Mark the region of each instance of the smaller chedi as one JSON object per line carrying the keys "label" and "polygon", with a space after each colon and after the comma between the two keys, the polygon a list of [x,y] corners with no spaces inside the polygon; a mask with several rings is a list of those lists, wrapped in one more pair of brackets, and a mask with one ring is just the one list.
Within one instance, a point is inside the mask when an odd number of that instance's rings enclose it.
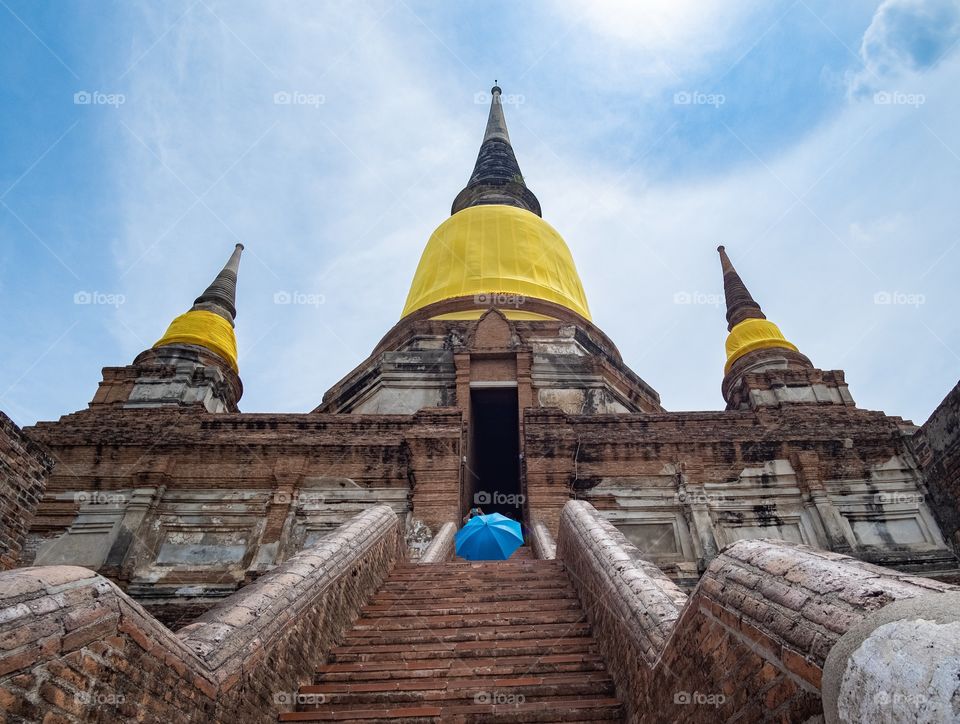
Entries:
{"label": "smaller chedi", "polygon": [[[245,413],[234,319],[249,301],[237,290],[242,244],[190,308],[174,319],[155,345],[127,364],[106,368],[87,408],[20,430],[3,418],[1,459],[12,494],[0,497],[4,573],[11,619],[28,614],[59,632],[49,651],[75,642],[77,665],[96,668],[103,687],[139,681],[124,691],[184,691],[184,698],[143,695],[142,719],[168,722],[176,705],[185,720],[272,720],[281,708],[275,692],[290,692],[318,671],[344,676],[300,693],[344,696],[326,713],[349,719],[366,696],[409,709],[413,697],[443,699],[452,688],[369,681],[374,671],[406,672],[408,656],[460,656],[464,641],[516,674],[516,657],[575,656],[580,667],[557,687],[527,691],[577,721],[586,720],[590,686],[604,689],[595,709],[609,720],[653,721],[651,712],[689,721],[742,718],[762,703],[769,720],[803,720],[821,713],[821,676],[833,646],[871,612],[896,599],[951,592],[959,577],[960,388],[955,388],[923,426],[854,403],[842,370],[823,370],[801,352],[807,339],[786,337],[751,295],[723,246],[718,249],[726,303],[726,365],[716,371],[722,402],[705,411],[669,411],[591,316],[587,292],[567,244],[524,179],[507,131],[499,86],[495,88],[474,169],[424,248],[398,319],[359,365],[298,413]],[[519,521],[527,542],[520,559],[482,574],[450,561],[452,532],[475,506]],[[0,660],[0,704],[39,714],[68,700],[45,688],[63,661],[34,643]],[[684,660],[728,683],[709,709],[679,709],[705,690]],[[102,601],[73,616],[41,597],[65,595],[61,584]],[[488,645],[482,617],[516,617],[509,644]],[[143,682],[105,662],[131,653],[150,663]],[[450,589],[459,578],[476,597],[488,583],[508,597],[475,604]],[[529,638],[553,617],[578,634],[555,630],[559,643]],[[436,702],[407,712],[411,721],[454,716]],[[433,619],[385,622],[402,603]],[[720,651],[756,668],[744,684]],[[211,270],[169,270],[206,281]],[[353,660],[341,641],[366,649]],[[412,568],[418,557],[443,569]],[[466,708],[480,704],[461,691]]]}

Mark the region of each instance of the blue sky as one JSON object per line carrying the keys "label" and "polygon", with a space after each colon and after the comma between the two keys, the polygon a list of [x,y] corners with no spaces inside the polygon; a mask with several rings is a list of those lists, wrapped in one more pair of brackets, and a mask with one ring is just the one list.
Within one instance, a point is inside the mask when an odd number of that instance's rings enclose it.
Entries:
{"label": "blue sky", "polygon": [[[727,2],[460,2],[228,2],[213,0],[156,3],[1,0],[0,10],[0,286],[0,407],[22,425],[85,408],[105,366],[123,366],[156,340],[212,278],[239,239],[247,246],[240,273],[237,329],[245,411],[308,411],[326,390],[362,360],[399,316],[420,252],[472,169],[486,115],[485,95],[496,77],[508,98],[507,121],[524,175],[577,260],[595,320],[617,343],[627,363],[659,392],[667,409],[719,409],[725,333],[716,245],[723,242],[767,315],[822,369],[843,369],[858,404],[922,422],[957,381],[960,364],[960,324],[956,315],[960,236],[956,192],[960,178],[960,4],[954,0]],[[308,294],[315,304],[276,305],[277,292]]]}

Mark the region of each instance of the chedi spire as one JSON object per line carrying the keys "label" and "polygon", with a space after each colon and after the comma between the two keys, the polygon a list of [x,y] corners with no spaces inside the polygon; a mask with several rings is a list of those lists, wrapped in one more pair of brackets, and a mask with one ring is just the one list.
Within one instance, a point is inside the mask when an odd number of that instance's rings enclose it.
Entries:
{"label": "chedi spire", "polygon": [[237,243],[233,252],[223,268],[214,280],[200,296],[195,300],[193,310],[201,309],[213,312],[225,317],[232,323],[236,317],[236,289],[237,277],[241,254],[244,249],[243,244]]}
{"label": "chedi spire", "polygon": [[196,299],[191,309],[173,320],[164,335],[152,348],[157,348],[172,345],[193,345],[205,348],[225,361],[234,372],[238,372],[237,347],[234,329],[237,276],[243,245],[238,243],[226,264],[206,290]]}
{"label": "chedi spire", "polygon": [[729,258],[723,245],[719,245],[717,250],[720,256],[726,305],[726,317],[728,324],[728,331],[733,329],[737,324],[747,319],[766,319],[758,303],[753,299]]}
{"label": "chedi spire", "polygon": [[497,204],[521,208],[541,216],[540,204],[534,193],[527,188],[509,138],[502,105],[502,89],[496,85],[491,90],[491,104],[485,131],[474,169],[466,186],[457,196],[452,204],[451,215],[473,206]]}
{"label": "chedi spire", "polygon": [[729,373],[734,362],[751,352],[765,349],[778,348],[799,352],[796,346],[786,340],[777,325],[769,321],[744,284],[725,251],[725,247],[721,245],[718,249],[722,266],[726,309],[726,316],[729,333],[726,342],[727,361],[725,367],[725,373]]}

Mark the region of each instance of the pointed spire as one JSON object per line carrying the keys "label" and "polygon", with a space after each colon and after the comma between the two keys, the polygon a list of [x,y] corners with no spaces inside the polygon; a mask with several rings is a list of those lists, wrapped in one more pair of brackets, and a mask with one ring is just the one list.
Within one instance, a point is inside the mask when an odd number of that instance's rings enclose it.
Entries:
{"label": "pointed spire", "polygon": [[237,243],[234,250],[226,264],[214,280],[200,296],[194,302],[193,310],[203,310],[215,313],[223,317],[232,324],[236,317],[236,289],[237,277],[241,253],[244,249],[243,244]]}
{"label": "pointed spire", "polygon": [[496,138],[504,141],[509,144],[510,140],[506,125],[501,99],[502,91],[496,84],[491,90],[491,104],[486,128],[483,140],[484,143],[492,138]]}
{"label": "pointed spire", "polygon": [[728,331],[741,322],[747,319],[767,319],[759,305],[752,297],[727,255],[724,246],[720,245],[717,249],[719,253],[722,267],[725,298],[727,310],[726,317],[728,324]]}
{"label": "pointed spire", "polygon": [[484,135],[473,172],[466,187],[461,191],[453,202],[451,215],[473,206],[496,204],[508,205],[524,209],[541,216],[541,209],[538,199],[526,186],[509,138],[502,105],[502,89],[496,84],[491,90],[491,104]]}
{"label": "pointed spire", "polygon": [[236,337],[234,329],[237,274],[243,245],[238,243],[224,267],[203,293],[196,299],[192,308],[172,321],[164,335],[153,347],[155,349],[172,345],[193,345],[206,348],[226,361],[234,372],[238,372]]}

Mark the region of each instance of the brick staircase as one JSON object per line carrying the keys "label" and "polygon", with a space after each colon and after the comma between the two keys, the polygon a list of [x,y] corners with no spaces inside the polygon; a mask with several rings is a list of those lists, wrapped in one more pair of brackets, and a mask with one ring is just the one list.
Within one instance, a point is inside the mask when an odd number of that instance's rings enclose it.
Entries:
{"label": "brick staircase", "polygon": [[422,566],[404,565],[395,569],[318,673],[314,684],[301,687],[297,711],[281,714],[280,721],[445,722],[555,722],[622,721],[622,708],[594,643],[586,618],[561,562],[532,559],[524,547],[510,561],[474,563],[460,561]]}

